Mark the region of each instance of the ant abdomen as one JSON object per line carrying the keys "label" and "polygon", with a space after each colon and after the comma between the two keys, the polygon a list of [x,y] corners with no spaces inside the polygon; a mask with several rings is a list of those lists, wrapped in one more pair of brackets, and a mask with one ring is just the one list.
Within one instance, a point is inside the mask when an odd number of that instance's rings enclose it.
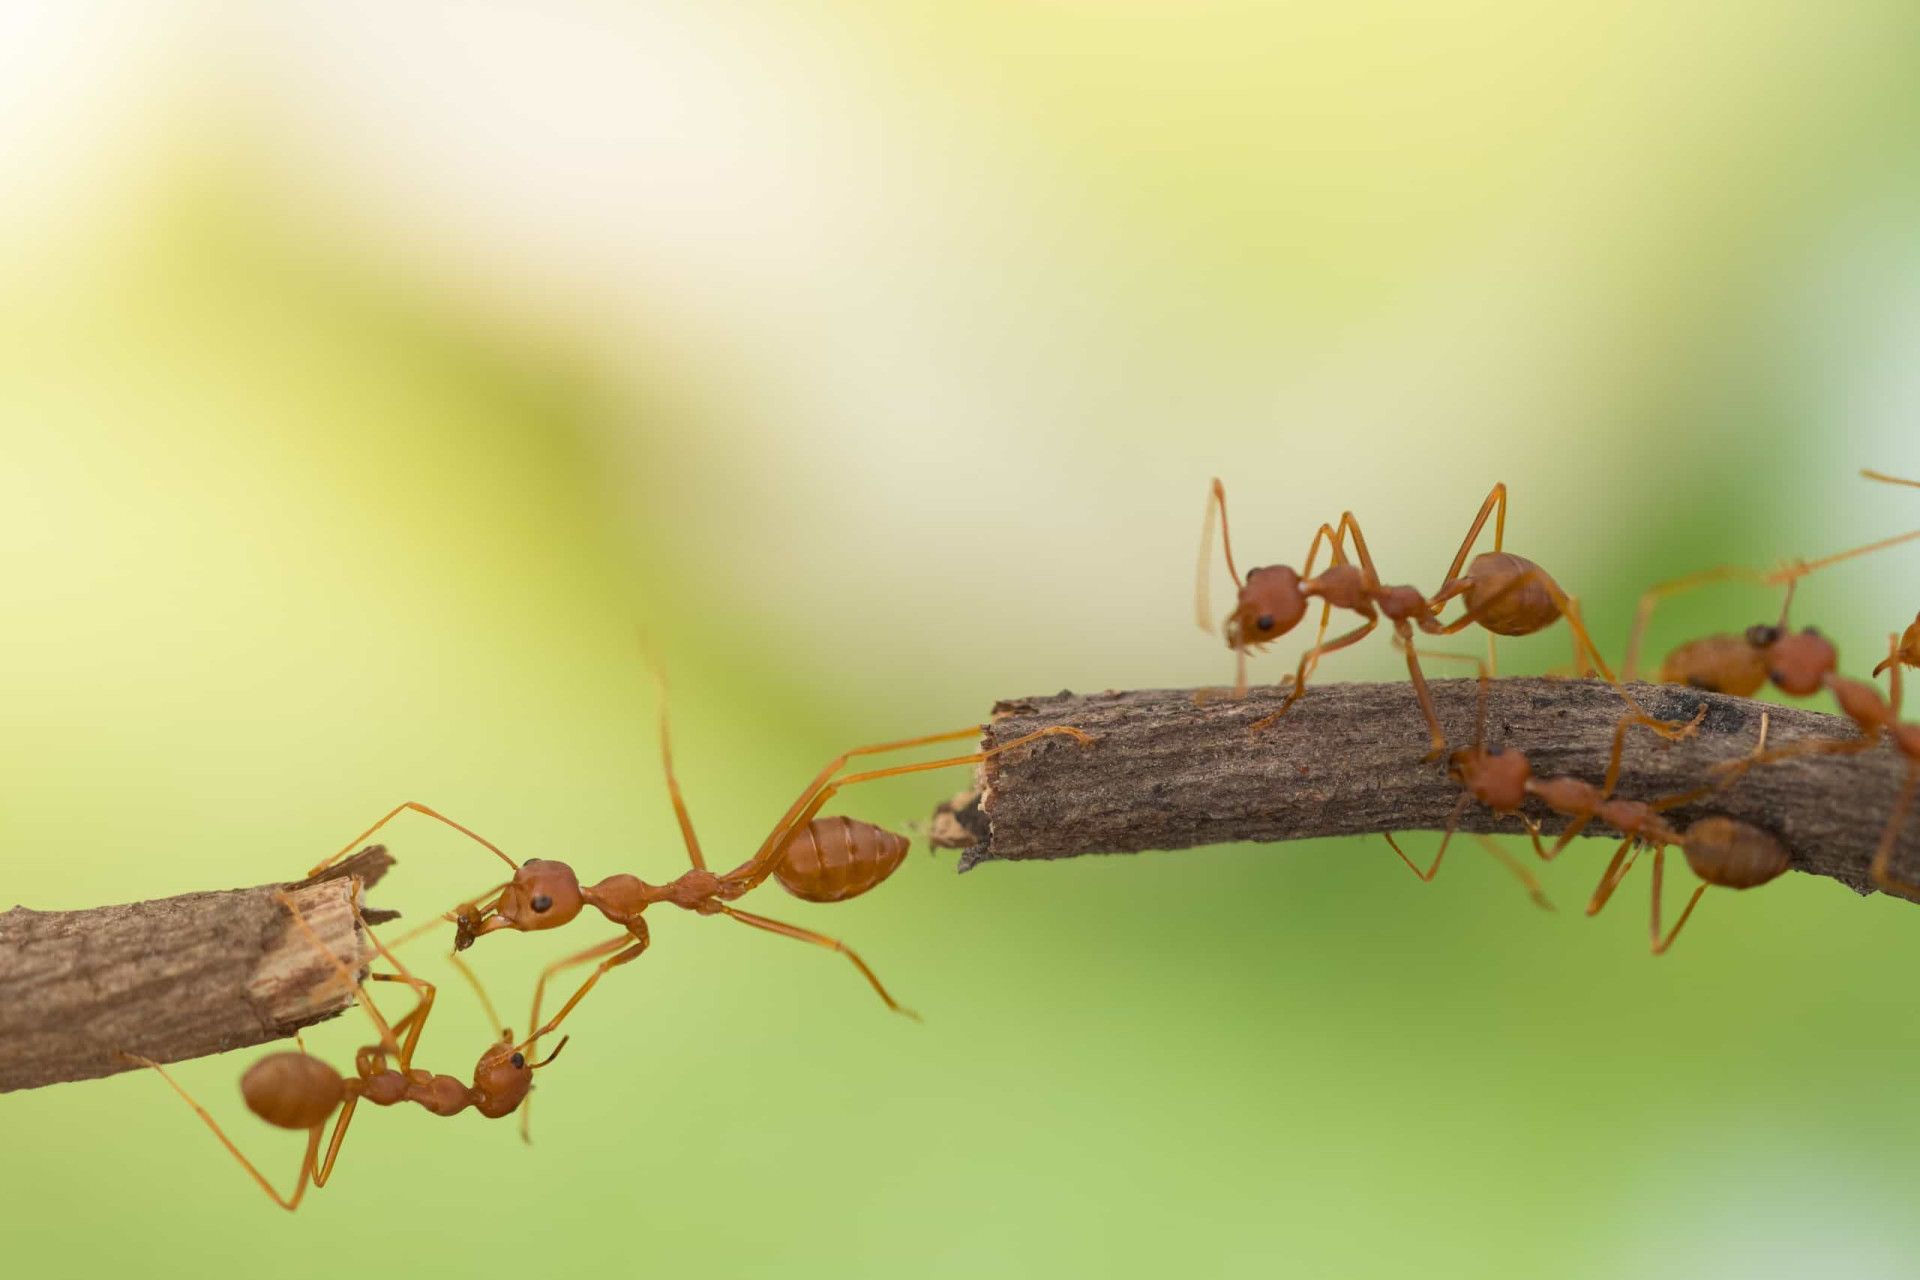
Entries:
{"label": "ant abdomen", "polygon": [[[1466,575],[1465,600],[1474,619],[1487,630],[1505,636],[1526,636],[1541,630],[1558,618],[1561,612],[1544,580],[1547,576],[1536,563],[1510,552],[1485,552],[1473,558]],[[1440,595],[1448,595],[1448,589],[1444,586]],[[1511,585],[1522,579],[1520,586]]]}
{"label": "ant abdomen", "polygon": [[1770,673],[1764,650],[1756,647],[1742,636],[1719,634],[1687,642],[1674,649],[1665,659],[1656,676],[1659,682],[1682,684],[1698,689],[1750,698],[1767,684]]}
{"label": "ant abdomen", "polygon": [[805,901],[827,903],[843,901],[861,895],[884,881],[898,868],[911,845],[907,839],[872,824],[842,816],[818,818],[796,832],[787,843],[772,874],[788,892]]}
{"label": "ant abdomen", "polygon": [[1750,824],[1722,816],[1703,818],[1687,829],[1682,844],[1683,853],[1695,875],[1709,884],[1736,889],[1755,887],[1777,878],[1790,868],[1791,857],[1783,843],[1775,836]]}
{"label": "ant abdomen", "polygon": [[261,1059],[244,1073],[240,1086],[246,1105],[257,1117],[279,1128],[305,1131],[323,1123],[344,1100],[345,1086],[342,1076],[329,1064],[302,1052],[280,1052]]}

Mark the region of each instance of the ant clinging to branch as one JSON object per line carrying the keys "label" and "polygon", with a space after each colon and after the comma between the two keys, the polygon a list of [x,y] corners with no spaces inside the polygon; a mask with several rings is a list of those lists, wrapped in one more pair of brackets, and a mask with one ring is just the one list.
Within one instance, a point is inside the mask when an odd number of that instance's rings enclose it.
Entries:
{"label": "ant clinging to branch", "polygon": [[[1564,617],[1573,636],[1577,671],[1592,666],[1620,693],[1638,722],[1669,738],[1684,737],[1691,729],[1649,717],[1605,664],[1580,618],[1578,605],[1539,564],[1503,550],[1506,485],[1496,484],[1478,512],[1438,591],[1431,599],[1414,587],[1382,585],[1353,513],[1344,513],[1337,528],[1322,524],[1312,540],[1302,573],[1282,564],[1250,570],[1242,580],[1233,561],[1223,484],[1212,480],[1202,537],[1196,603],[1198,625],[1212,635],[1207,586],[1212,528],[1217,513],[1228,570],[1239,591],[1222,631],[1239,662],[1236,695],[1246,692],[1245,655],[1283,636],[1302,620],[1313,597],[1323,600],[1320,633],[1291,678],[1291,692],[1278,710],[1250,726],[1255,733],[1279,720],[1305,692],[1305,681],[1323,655],[1360,642],[1378,626],[1382,615],[1393,624],[1431,739],[1430,761],[1442,758],[1446,744],[1413,644],[1414,628],[1433,635],[1449,635],[1478,624],[1494,635],[1522,636],[1536,633]],[[1363,625],[1329,642],[1323,639],[1334,607],[1359,613]],[[1495,550],[1467,560],[1490,515],[1495,517]],[[1436,615],[1454,598],[1462,598],[1465,612],[1450,623],[1439,623]],[[1314,566],[1322,538],[1329,542],[1333,565],[1316,576]],[[1342,544],[1351,535],[1360,565],[1347,562]]]}
{"label": "ant clinging to branch", "polygon": [[[520,1107],[530,1093],[534,1073],[558,1056],[566,1040],[543,1062],[529,1062],[530,1041],[515,1044],[509,1030],[484,1052],[474,1069],[472,1084],[412,1067],[413,1056],[436,997],[433,985],[413,976],[354,911],[360,927],[396,973],[370,973],[372,980],[408,983],[420,997],[413,1009],[390,1026],[354,975],[315,933],[291,898],[283,893],[275,895],[303,934],[353,990],[380,1037],[380,1044],[364,1047],[356,1054],[355,1077],[345,1078],[329,1064],[300,1050],[270,1054],[256,1062],[243,1076],[240,1087],[246,1105],[257,1116],[278,1128],[307,1131],[307,1143],[292,1194],[284,1197],[159,1062],[125,1053],[119,1056],[157,1071],[276,1204],[290,1211],[297,1209],[308,1188],[327,1185],[358,1104],[363,1100],[381,1108],[412,1102],[438,1117],[451,1117],[471,1107],[487,1118],[504,1118]],[[320,1156],[327,1123],[337,1114],[332,1136]]]}

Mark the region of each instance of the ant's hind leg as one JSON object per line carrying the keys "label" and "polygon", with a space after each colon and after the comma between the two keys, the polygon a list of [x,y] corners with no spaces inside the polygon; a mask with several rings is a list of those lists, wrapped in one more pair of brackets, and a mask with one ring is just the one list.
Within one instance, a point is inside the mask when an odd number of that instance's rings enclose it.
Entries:
{"label": "ant's hind leg", "polygon": [[237,1147],[212,1117],[158,1062],[135,1055],[120,1053],[119,1057],[152,1069],[188,1104],[212,1133],[269,1197],[280,1207],[289,1211],[295,1210],[301,1202],[313,1173],[325,1123],[311,1129],[295,1188],[290,1198],[282,1196],[261,1172]]}
{"label": "ant's hind leg", "polygon": [[1650,949],[1654,956],[1663,955],[1673,944],[1679,933],[1687,922],[1708,886],[1704,882],[1697,887],[1671,932],[1663,938],[1661,932],[1661,916],[1664,849],[1655,849],[1651,878]]}
{"label": "ant's hind leg", "polygon": [[1600,882],[1584,913],[1590,916],[1597,915],[1605,906],[1631,869],[1638,856],[1635,837],[1629,837],[1620,844],[1604,872]]}
{"label": "ant's hind leg", "polygon": [[897,1003],[891,996],[877,977],[857,953],[838,940],[816,932],[728,907],[722,907],[723,913],[741,923],[779,935],[807,942],[839,952],[847,957],[890,1009],[918,1021],[922,1019],[918,1013]]}
{"label": "ant's hind leg", "polygon": [[1495,552],[1503,549],[1504,528],[1507,500],[1507,490],[1504,483],[1496,483],[1478,512],[1443,581],[1450,582],[1456,580],[1489,516],[1497,510],[1495,538]]}

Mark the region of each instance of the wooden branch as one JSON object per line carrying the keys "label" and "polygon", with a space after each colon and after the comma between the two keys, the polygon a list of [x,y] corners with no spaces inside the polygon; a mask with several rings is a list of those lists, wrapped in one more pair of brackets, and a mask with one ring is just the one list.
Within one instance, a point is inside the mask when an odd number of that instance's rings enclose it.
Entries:
{"label": "wooden branch", "polygon": [[[353,1003],[353,992],[273,896],[284,888],[324,943],[355,971],[363,970],[375,954],[350,907],[354,879],[369,886],[394,862],[383,846],[370,846],[310,881],[187,895],[80,911],[36,912],[21,906],[0,914],[0,1092],[105,1076],[135,1068],[114,1055],[118,1050],[169,1063],[288,1037],[301,1028],[337,1015]],[[375,924],[393,915],[362,910]]]}
{"label": "wooden branch", "polygon": [[[982,788],[941,805],[934,822],[935,847],[964,848],[962,872],[983,863],[1408,830],[1441,830],[1462,793],[1441,764],[1422,762],[1429,744],[1411,687],[1407,683],[1315,684],[1284,718],[1255,737],[1247,725],[1277,708],[1281,696],[1268,688],[1195,706],[1193,690],[1155,690],[1015,699],[998,703],[985,737],[988,747],[1050,724],[1072,724],[1098,739],[1089,749],[1055,738],[993,758],[981,766]],[[1710,799],[1671,811],[1677,827],[1713,812],[1744,820],[1779,835],[1791,852],[1795,869],[1836,879],[1864,894],[1874,892],[1868,869],[1907,769],[1904,760],[1885,744],[1857,754],[1808,756],[1761,766]],[[1666,720],[1690,720],[1704,704],[1708,713],[1694,739],[1669,745],[1642,728],[1629,734],[1618,794],[1649,801],[1707,783],[1709,766],[1745,754],[1756,744],[1762,712],[1770,713],[1769,745],[1859,736],[1843,717],[1669,685],[1635,685],[1630,688],[1647,712]],[[1488,702],[1487,743],[1523,749],[1536,773],[1601,781],[1623,700],[1600,681],[1511,678],[1494,681]],[[1453,748],[1473,742],[1476,680],[1434,681],[1432,695]],[[1891,870],[1901,879],[1920,882],[1919,817],[1901,833]],[[1519,817],[1499,818],[1478,804],[1468,806],[1459,827],[1467,832],[1522,833]],[[1555,833],[1568,822],[1531,801],[1524,812]]]}

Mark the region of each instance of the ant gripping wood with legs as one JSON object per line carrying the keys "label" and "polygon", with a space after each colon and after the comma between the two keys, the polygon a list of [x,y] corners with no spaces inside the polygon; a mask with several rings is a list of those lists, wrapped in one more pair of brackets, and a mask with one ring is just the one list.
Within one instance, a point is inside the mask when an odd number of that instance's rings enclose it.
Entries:
{"label": "ant gripping wood with legs", "polygon": [[[1637,720],[1628,714],[1616,726],[1603,784],[1597,786],[1575,777],[1537,777],[1522,750],[1483,747],[1488,674],[1484,664],[1481,669],[1474,745],[1451,755],[1448,770],[1464,791],[1448,819],[1433,866],[1435,870],[1469,803],[1478,802],[1500,815],[1518,814],[1528,797],[1573,820],[1550,849],[1540,842],[1538,825],[1524,817],[1536,852],[1543,861],[1553,861],[1592,820],[1614,828],[1625,836],[1586,911],[1596,915],[1632,865],[1626,854],[1643,843],[1655,849],[1650,949],[1658,956],[1671,947],[1708,884],[1741,889],[1766,883],[1788,870],[1790,857],[1778,838],[1750,824],[1722,817],[1703,818],[1681,832],[1660,816],[1663,811],[1704,798],[1727,783],[1710,784],[1648,803],[1615,797],[1625,737]],[[1702,883],[1669,934],[1661,933],[1660,894],[1666,846],[1678,846]],[[1766,739],[1763,719],[1762,737],[1751,758],[1759,759]],[[1396,843],[1395,851],[1413,867]],[[1704,705],[1693,724],[1705,716]]]}
{"label": "ant gripping wood with legs", "polygon": [[[329,1180],[352,1117],[361,1100],[386,1108],[411,1101],[437,1116],[450,1117],[471,1106],[486,1118],[503,1118],[517,1110],[532,1088],[533,1073],[557,1057],[566,1040],[544,1062],[528,1062],[528,1043],[514,1044],[508,1031],[479,1058],[470,1086],[455,1078],[412,1068],[413,1055],[434,1002],[435,987],[413,976],[376,937],[363,919],[358,923],[396,973],[370,973],[371,980],[406,982],[420,996],[413,1010],[390,1026],[350,971],[313,931],[290,896],[276,894],[296,925],[354,989],[359,1002],[378,1032],[381,1043],[358,1050],[355,1077],[346,1079],[330,1065],[304,1051],[275,1053],[259,1060],[242,1076],[241,1091],[249,1110],[277,1128],[307,1131],[307,1143],[293,1191],[284,1197],[160,1063],[128,1053],[119,1056],[157,1071],[277,1205],[290,1211],[297,1209],[309,1187],[324,1187]],[[321,1149],[327,1122],[339,1113],[323,1159]]]}
{"label": "ant gripping wood with legs", "polygon": [[[842,902],[870,891],[897,870],[911,844],[905,837],[847,816],[818,817],[819,811],[841,788],[884,778],[975,763],[1053,735],[1068,736],[1085,747],[1094,740],[1073,726],[1050,726],[993,748],[964,755],[837,776],[849,759],[978,736],[979,727],[853,748],[834,758],[804,789],[750,858],[724,874],[709,870],[673,769],[665,684],[655,671],[660,691],[660,743],[668,791],[692,867],[673,880],[655,886],[631,874],[616,874],[584,886],[568,863],[534,858],[518,864],[495,844],[422,804],[409,802],[396,807],[367,830],[369,834],[408,809],[442,821],[475,840],[515,867],[511,880],[449,913],[457,928],[456,949],[464,950],[482,937],[505,930],[532,932],[564,926],[592,906],[623,933],[545,967],[535,988],[529,1048],[556,1028],[608,971],[636,960],[651,942],[643,912],[654,904],[669,904],[701,915],[724,916],[751,927],[843,953],[891,1010],[915,1018],[919,1016],[896,1002],[858,953],[832,937],[728,905],[772,877],[797,898],[816,903]],[[548,1022],[539,1023],[545,987],[560,972],[598,961],[596,969]],[[365,833],[313,871],[315,875],[367,839]]]}
{"label": "ant gripping wood with legs", "polygon": [[[1414,628],[1433,635],[1450,635],[1477,624],[1498,635],[1522,636],[1539,632],[1564,616],[1573,635],[1577,670],[1593,666],[1617,690],[1639,722],[1668,738],[1684,737],[1689,729],[1649,717],[1605,664],[1581,619],[1578,606],[1538,564],[1503,550],[1506,485],[1496,484],[1481,507],[1438,592],[1430,600],[1413,586],[1383,586],[1352,512],[1344,513],[1337,528],[1322,524],[1312,539],[1302,573],[1284,565],[1251,569],[1242,581],[1233,561],[1223,484],[1213,479],[1203,528],[1196,599],[1197,622],[1211,635],[1207,585],[1213,523],[1217,512],[1228,570],[1238,589],[1235,611],[1224,621],[1223,635],[1239,661],[1235,695],[1245,694],[1245,654],[1283,636],[1304,618],[1311,597],[1323,600],[1321,631],[1293,674],[1291,692],[1277,711],[1249,726],[1255,733],[1278,721],[1305,692],[1305,681],[1323,655],[1358,643],[1376,628],[1382,615],[1392,623],[1431,736],[1430,760],[1440,759],[1447,747],[1413,645]],[[1328,617],[1335,607],[1358,613],[1365,620],[1361,626],[1331,641],[1324,640]],[[1495,516],[1495,550],[1466,560],[1490,516]],[[1444,625],[1435,616],[1454,598],[1463,598],[1464,613]],[[1323,574],[1313,572],[1321,539],[1329,541],[1333,563]],[[1341,546],[1350,533],[1361,564],[1348,564]]]}

